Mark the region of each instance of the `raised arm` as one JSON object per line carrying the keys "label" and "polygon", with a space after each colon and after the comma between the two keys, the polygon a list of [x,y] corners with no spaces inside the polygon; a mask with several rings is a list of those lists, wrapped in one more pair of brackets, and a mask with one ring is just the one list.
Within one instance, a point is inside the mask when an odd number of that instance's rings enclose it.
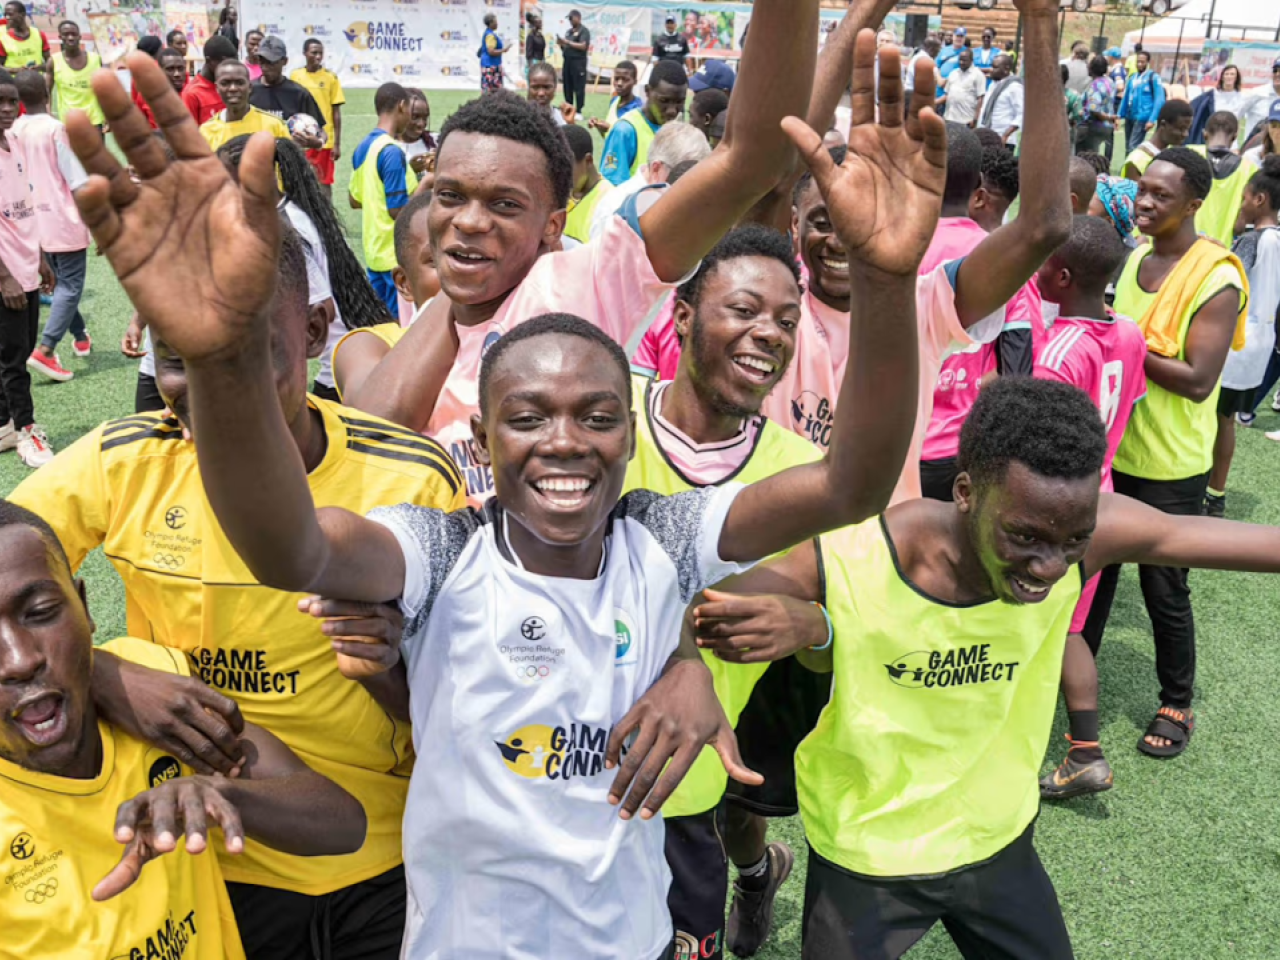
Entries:
{"label": "raised arm", "polygon": [[731,507],[719,544],[722,558],[737,561],[757,560],[793,546],[826,531],[857,522],[880,512],[887,505],[911,441],[918,399],[918,357],[916,306],[916,273],[937,224],[945,181],[946,139],[944,122],[932,109],[934,87],[931,64],[918,64],[915,91],[904,123],[902,75],[897,47],[885,47],[879,54],[879,119],[877,123],[874,78],[877,60],[874,32],[864,29],[856,42],[849,149],[844,165],[836,168],[818,132],[793,117],[785,125],[809,166],[831,214],[835,230],[848,251],[852,289],[849,334],[849,359],[841,385],[830,447],[824,460],[788,470],[745,488]]}
{"label": "raised arm", "polygon": [[1026,98],[1020,167],[1021,199],[1018,217],[987,236],[961,265],[956,285],[955,305],[961,323],[967,328],[1000,309],[1029,281],[1043,263],[1070,236],[1071,212],[1068,177],[1070,159],[1065,107],[1057,57],[1057,24],[1058,8],[1056,0],[1014,0],[1022,14],[1025,33]]}
{"label": "raised arm", "polygon": [[286,296],[276,297],[281,224],[276,208],[273,141],[269,134],[255,135],[246,148],[237,186],[212,152],[158,65],[145,54],[127,58],[135,85],[149,103],[176,158],[171,162],[112,71],[97,72],[92,84],[118,144],[141,179],[135,185],[85,115],[74,111],[67,121],[71,144],[91,177],[75,196],[80,212],[137,310],[186,363],[200,468],[209,500],[234,547],[261,583],[280,588],[375,602],[397,599],[404,588],[404,560],[395,538],[384,527],[344,511],[315,512],[302,460],[280,408],[270,361],[270,312],[289,308]]}
{"label": "raised arm", "polygon": [[806,116],[812,87],[817,46],[818,0],[756,0],[752,17],[753,35],[771,38],[768,42],[749,44],[744,53],[723,140],[714,152],[671,187],[668,195],[640,218],[649,258],[659,278],[673,283],[687,275],[716,242],[787,174],[792,157],[790,143],[780,126],[782,118]]}

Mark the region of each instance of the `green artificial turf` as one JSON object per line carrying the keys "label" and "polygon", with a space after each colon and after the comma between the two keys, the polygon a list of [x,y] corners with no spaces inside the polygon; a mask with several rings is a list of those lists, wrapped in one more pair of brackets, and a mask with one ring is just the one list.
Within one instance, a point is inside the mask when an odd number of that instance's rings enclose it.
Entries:
{"label": "green artificial turf", "polygon": [[[1116,774],[1116,788],[1108,794],[1044,809],[1038,824],[1039,850],[1058,889],[1079,958],[1244,958],[1270,960],[1280,956],[1280,808],[1273,793],[1280,765],[1273,750],[1280,739],[1280,711],[1273,715],[1271,697],[1280,687],[1280,582],[1260,575],[1197,572],[1192,578],[1199,635],[1198,731],[1186,756],[1166,763],[1139,756],[1134,745],[1158,705],[1150,631],[1133,571],[1126,571],[1100,658],[1102,739]],[[104,259],[91,257],[83,310],[95,340],[94,356],[80,361],[64,342],[61,359],[77,376],[66,385],[37,381],[34,390],[37,417],[59,450],[104,419],[132,413],[136,365],[117,351],[131,309]],[[1280,419],[1265,406],[1254,430],[1241,430],[1227,510],[1232,519],[1280,525],[1279,445],[1263,438],[1264,430],[1280,429]],[[805,847],[799,820],[776,822],[772,836],[789,841],[799,854],[796,872],[780,896],[774,938],[758,956],[770,960],[799,958]],[[125,618],[121,585],[98,551],[83,568],[101,640],[123,633]],[[353,148],[373,124],[371,91],[351,91],[345,118],[345,147],[334,197],[343,201]],[[912,960],[934,960],[959,956],[939,929],[911,954]],[[470,94],[431,93],[434,130]],[[10,491],[28,473],[11,453],[0,457],[0,491]],[[1059,710],[1046,768],[1061,759],[1065,724]],[[358,219],[338,202],[358,251]],[[603,94],[591,96],[587,114],[602,116],[607,100]]]}

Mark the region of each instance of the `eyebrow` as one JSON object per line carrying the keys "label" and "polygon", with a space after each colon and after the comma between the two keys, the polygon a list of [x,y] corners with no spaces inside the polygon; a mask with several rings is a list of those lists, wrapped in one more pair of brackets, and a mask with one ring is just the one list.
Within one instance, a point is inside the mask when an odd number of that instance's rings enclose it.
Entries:
{"label": "eyebrow", "polygon": [[[535,391],[517,391],[506,394],[503,398],[502,402],[514,401],[536,403],[541,403],[548,399],[548,394]],[[597,391],[585,395],[579,399],[584,406],[602,402],[615,401],[619,404],[623,403],[621,395],[613,391]]]}

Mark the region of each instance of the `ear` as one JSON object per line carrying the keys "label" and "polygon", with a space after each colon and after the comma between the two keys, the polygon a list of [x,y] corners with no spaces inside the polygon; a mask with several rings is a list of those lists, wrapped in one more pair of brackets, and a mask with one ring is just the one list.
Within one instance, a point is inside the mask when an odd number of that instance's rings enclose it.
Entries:
{"label": "ear", "polygon": [[673,317],[674,326],[677,334],[682,341],[689,336],[695,312],[692,306],[685,301],[677,299],[674,306]]}
{"label": "ear", "polygon": [[308,308],[306,335],[307,359],[318,359],[323,353],[327,343],[329,328],[336,314],[336,308],[332,297]]}
{"label": "ear", "polygon": [[[631,440],[628,458],[628,462],[634,460],[637,450],[637,420],[634,408],[629,414],[629,424]],[[642,396],[639,400],[642,404],[644,400]]]}
{"label": "ear", "polygon": [[479,414],[473,414],[470,421],[474,442],[474,454],[478,463],[483,466],[491,466],[491,459],[488,444],[487,431]]}
{"label": "ear", "polygon": [[962,472],[957,475],[953,485],[953,499],[962,515],[969,513],[975,508],[976,498],[971,479],[967,472]]}
{"label": "ear", "polygon": [[566,223],[567,211],[562,208],[552,213],[546,223],[541,241],[545,247],[552,249],[560,249],[560,242]]}
{"label": "ear", "polygon": [[84,609],[89,624],[91,635],[96,632],[96,625],[91,614],[87,596],[87,586],[85,582],[82,578],[75,578],[73,582],[77,593]]}
{"label": "ear", "polygon": [[413,297],[408,285],[407,275],[404,269],[397,264],[392,270],[392,278],[397,291],[407,302],[414,303]]}
{"label": "ear", "polygon": [[797,257],[801,255],[800,246],[800,232],[799,211],[797,207],[793,206],[791,212],[791,220],[790,231],[793,242],[794,251]]}

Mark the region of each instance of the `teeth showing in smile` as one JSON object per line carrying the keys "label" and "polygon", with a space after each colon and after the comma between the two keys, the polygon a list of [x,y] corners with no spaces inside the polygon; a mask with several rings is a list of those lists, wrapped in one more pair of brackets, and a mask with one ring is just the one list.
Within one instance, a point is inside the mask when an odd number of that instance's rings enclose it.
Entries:
{"label": "teeth showing in smile", "polygon": [[1038,596],[1045,593],[1049,590],[1049,586],[1035,587],[1018,578],[1014,578],[1019,587],[1024,591],[1030,594]]}
{"label": "teeth showing in smile", "polygon": [[451,255],[456,258],[470,262],[483,262],[489,259],[481,255],[462,252],[455,252]]}
{"label": "teeth showing in smile", "polygon": [[53,728],[57,719],[57,715],[56,713],[48,719],[33,726],[33,729],[38,732],[44,732]]}
{"label": "teeth showing in smile", "polygon": [[543,496],[560,506],[572,507],[577,505],[583,501],[585,493],[591,488],[592,482],[584,478],[545,478],[535,482],[535,486]]}
{"label": "teeth showing in smile", "polygon": [[819,258],[824,267],[829,271],[836,273],[847,273],[849,264],[847,259]]}
{"label": "teeth showing in smile", "polygon": [[772,374],[777,368],[777,364],[760,358],[744,355],[734,357],[735,364],[759,371],[767,375]]}

